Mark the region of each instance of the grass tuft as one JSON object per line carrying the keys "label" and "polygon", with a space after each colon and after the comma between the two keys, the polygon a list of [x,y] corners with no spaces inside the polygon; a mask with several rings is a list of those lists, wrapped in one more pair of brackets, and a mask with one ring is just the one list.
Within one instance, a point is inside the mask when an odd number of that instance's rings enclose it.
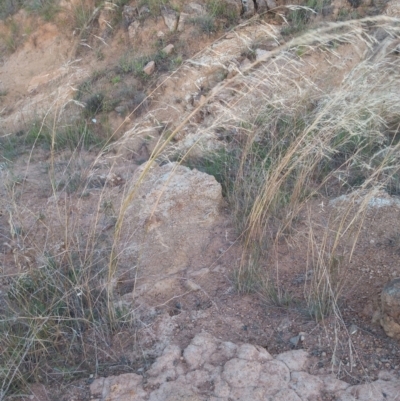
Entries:
{"label": "grass tuft", "polygon": [[23,6],[24,2],[24,0],[2,0],[2,2],[0,2],[0,20],[4,20],[18,12],[21,7]]}
{"label": "grass tuft", "polygon": [[56,14],[60,11],[59,2],[58,0],[28,0],[24,2],[24,7],[30,12],[38,15],[42,17],[46,21],[53,21]]}
{"label": "grass tuft", "polygon": [[215,18],[211,15],[206,15],[202,16],[198,16],[190,19],[190,22],[194,25],[198,27],[201,31],[202,32],[209,35],[215,32],[216,32],[217,28],[216,21],[215,23]]}
{"label": "grass tuft", "polygon": [[43,255],[43,264],[37,268],[12,278],[5,309],[1,311],[0,359],[2,368],[0,374],[2,386],[0,390],[0,394],[13,393],[25,388],[29,383],[63,377],[67,381],[92,371],[92,364],[97,363],[95,354],[92,350],[93,340],[101,342],[110,336],[115,328],[115,323],[109,315],[107,305],[107,293],[100,284],[101,272],[97,264],[101,261],[86,258],[84,254],[72,250],[62,256]]}

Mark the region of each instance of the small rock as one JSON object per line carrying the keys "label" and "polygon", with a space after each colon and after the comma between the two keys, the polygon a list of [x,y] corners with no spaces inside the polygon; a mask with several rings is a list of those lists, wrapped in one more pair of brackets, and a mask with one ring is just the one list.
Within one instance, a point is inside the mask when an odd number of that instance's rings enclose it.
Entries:
{"label": "small rock", "polygon": [[148,75],[151,75],[155,70],[155,62],[153,61],[149,61],[151,62],[147,63],[145,67],[143,68],[143,72]]}
{"label": "small rock", "polygon": [[308,363],[308,354],[306,351],[302,350],[294,350],[292,351],[288,351],[278,355],[276,359],[286,364],[291,371],[300,371],[305,370],[306,367]]}
{"label": "small rock", "polygon": [[303,400],[320,399],[320,395],[321,391],[324,387],[324,383],[319,377],[311,375],[305,372],[292,372],[291,377],[290,388],[294,390]]}
{"label": "small rock", "polygon": [[355,324],[351,324],[349,328],[349,332],[351,336],[352,335],[356,333],[357,333],[358,329],[358,328]]}
{"label": "small rock", "polygon": [[168,55],[172,53],[174,49],[174,45],[172,44],[170,44],[168,45],[162,49],[163,52]]}
{"label": "small rock", "polygon": [[200,95],[200,97],[197,97],[193,99],[193,106],[196,107],[197,107],[205,103],[206,99],[207,98],[203,95]]}
{"label": "small rock", "polygon": [[277,4],[275,0],[266,0],[266,2],[268,10],[275,9],[277,6]]}
{"label": "small rock", "polygon": [[237,66],[235,64],[231,64],[228,66],[228,70],[227,79],[229,79],[235,76],[236,74],[237,76]]}
{"label": "small rock", "polygon": [[164,22],[168,29],[172,32],[176,31],[178,23],[178,15],[174,10],[170,9],[163,9],[161,12]]}
{"label": "small rock", "polygon": [[136,20],[137,21],[135,21],[129,25],[128,30],[128,35],[130,40],[134,39],[134,38],[136,35],[140,26],[140,22]]}
{"label": "small rock", "polygon": [[189,13],[197,15],[202,15],[206,14],[206,12],[205,8],[201,5],[197,3],[192,2],[186,5],[185,10],[186,11]]}
{"label": "small rock", "polygon": [[381,317],[380,322],[383,328],[388,336],[396,339],[400,339],[400,279],[394,279],[385,285],[382,291],[381,296],[381,300],[382,304],[381,309]]}
{"label": "small rock", "polygon": [[323,17],[326,17],[333,14],[335,9],[334,8],[333,6],[325,5],[327,6],[322,7],[321,13]]}
{"label": "small rock", "polygon": [[262,49],[257,49],[255,50],[256,58],[257,61],[262,59],[266,57],[266,55],[270,53],[270,52],[267,51]]}
{"label": "small rock", "polygon": [[157,32],[157,37],[160,38],[166,37],[165,36],[164,32],[160,31]]}
{"label": "small rock", "polygon": [[323,380],[324,384],[324,390],[328,392],[332,393],[345,390],[350,386],[349,384],[336,378],[335,375],[331,374],[332,375],[328,375],[320,377]]}
{"label": "small rock", "polygon": [[150,10],[149,7],[148,7],[144,5],[145,6],[142,6],[139,10],[139,16],[144,16],[148,14],[150,14]]}
{"label": "small rock", "polygon": [[376,39],[381,42],[389,36],[389,33],[383,28],[379,28],[376,30],[375,37]]}
{"label": "small rock", "polygon": [[199,285],[194,282],[190,280],[186,280],[185,283],[185,287],[190,291],[198,291],[202,288]]}
{"label": "small rock", "polygon": [[294,336],[296,337],[292,337],[290,340],[291,345],[292,344],[296,347],[300,341],[300,336]]}
{"label": "small rock", "polygon": [[118,106],[113,110],[119,114],[123,114],[127,111],[126,106]]}
{"label": "small rock", "polygon": [[114,173],[110,173],[107,178],[107,184],[110,186],[119,186],[124,184],[125,182],[125,180],[120,176]]}
{"label": "small rock", "polygon": [[240,66],[240,70],[242,71],[246,69],[252,64],[250,60],[247,58],[246,58],[241,62]]}
{"label": "small rock", "polygon": [[137,7],[125,5],[122,13],[123,21],[125,27],[129,27],[130,24],[134,21],[138,14]]}
{"label": "small rock", "polygon": [[286,317],[282,319],[282,320],[279,324],[277,328],[278,331],[280,332],[284,332],[288,330],[291,326],[292,325],[292,321],[287,317]]}
{"label": "small rock", "polygon": [[184,13],[180,13],[179,20],[177,28],[177,31],[180,32],[184,31],[185,22],[186,22],[189,16],[189,14]]}

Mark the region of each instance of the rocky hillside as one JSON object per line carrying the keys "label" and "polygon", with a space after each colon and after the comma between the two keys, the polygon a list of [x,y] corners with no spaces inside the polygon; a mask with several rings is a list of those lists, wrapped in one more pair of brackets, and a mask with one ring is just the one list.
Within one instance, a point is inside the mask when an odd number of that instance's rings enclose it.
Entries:
{"label": "rocky hillside", "polygon": [[250,1],[247,8],[235,0],[160,1],[4,0],[0,5],[0,317],[0,399],[67,400],[341,400],[397,400],[400,384],[399,188],[400,10],[396,1],[310,0],[299,5],[284,1]]}

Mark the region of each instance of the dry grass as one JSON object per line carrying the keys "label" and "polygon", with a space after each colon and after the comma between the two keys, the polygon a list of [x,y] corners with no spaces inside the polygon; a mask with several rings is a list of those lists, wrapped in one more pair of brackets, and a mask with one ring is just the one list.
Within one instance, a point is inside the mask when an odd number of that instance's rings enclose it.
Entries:
{"label": "dry grass", "polygon": [[[396,38],[400,32],[394,20],[382,17],[333,24],[295,39],[212,90],[207,97],[207,102],[228,87],[237,94],[229,103],[224,103],[218,116],[208,130],[229,132],[229,141],[216,153],[209,154],[202,160],[190,160],[190,154],[197,142],[181,157],[181,162],[200,163],[206,171],[216,176],[223,185],[244,247],[243,257],[234,280],[238,291],[247,292],[264,288],[272,301],[278,304],[290,304],[290,297],[279,285],[279,271],[266,267],[259,261],[272,252],[280,240],[289,238],[295,228],[299,213],[312,197],[348,194],[350,199],[357,192],[363,200],[355,211],[350,206],[340,215],[332,215],[325,235],[317,240],[310,218],[309,249],[309,265],[314,271],[313,279],[305,288],[305,297],[310,313],[319,320],[333,311],[340,319],[339,300],[346,275],[342,261],[343,243],[351,234],[356,239],[370,199],[376,191],[383,189],[395,194],[399,186],[399,120],[398,116],[400,68],[398,58],[376,52],[373,58],[360,56],[360,62],[339,82],[323,85],[310,79],[311,63],[295,54],[299,46],[308,47],[312,53],[342,59],[331,43],[368,49],[375,45],[371,30],[379,26]],[[131,325],[134,320],[134,311],[116,308],[115,279],[122,250],[120,242],[127,211],[152,164],[176,150],[172,140],[203,105],[202,103],[156,146],[139,178],[123,187],[121,201],[110,200],[107,186],[101,186],[91,204],[91,218],[82,223],[80,211],[87,210],[83,199],[89,184],[88,174],[104,159],[111,137],[80,171],[78,190],[70,192],[56,185],[58,154],[56,122],[48,130],[50,193],[56,202],[41,214],[26,202],[24,179],[9,185],[6,209],[9,214],[10,230],[7,240],[15,250],[15,267],[24,269],[23,273],[8,277],[10,283],[8,297],[1,306],[0,375],[2,384],[0,398],[13,391],[17,391],[33,381],[51,381],[57,374],[68,380],[95,370],[104,362],[107,339],[123,325]],[[78,143],[67,155],[67,165],[84,154]],[[102,235],[105,223],[112,225],[111,235]],[[350,258],[357,241],[352,241],[346,255]],[[41,227],[36,233],[36,223]]]}
{"label": "dry grass", "polygon": [[[209,130],[226,131],[230,141],[223,150],[224,160],[220,158],[221,152],[207,156],[216,172],[208,169],[223,185],[237,223],[238,233],[243,239],[245,250],[237,277],[243,277],[243,291],[247,292],[247,279],[253,275],[248,270],[254,270],[253,248],[255,243],[266,252],[266,258],[282,239],[288,239],[295,228],[299,214],[310,199],[317,197],[332,197],[348,194],[351,203],[352,196],[362,196],[364,200],[356,211],[348,209],[340,216],[332,215],[324,241],[316,241],[310,231],[310,262],[317,273],[311,288],[307,288],[305,297],[311,314],[321,319],[334,309],[342,292],[346,271],[338,261],[344,252],[342,247],[351,233],[356,239],[368,205],[367,199],[380,188],[396,195],[400,166],[396,155],[399,150],[398,138],[399,124],[397,107],[399,100],[399,59],[393,52],[382,53],[380,44],[373,38],[373,31],[378,28],[386,30],[390,38],[398,38],[399,32],[394,21],[384,17],[378,17],[357,21],[331,24],[316,31],[312,31],[294,39],[283,48],[269,53],[263,60],[255,63],[230,81],[224,83],[210,95],[210,99],[219,90],[231,87],[238,93],[230,103],[221,108],[218,118]],[[319,75],[315,63],[328,71],[333,59],[340,66],[342,57],[337,46],[352,47],[360,59],[342,79],[330,82],[329,74]],[[299,58],[296,49],[306,46],[315,59]],[[347,256],[351,258],[356,241],[352,241]],[[267,267],[263,267],[265,275],[276,275]],[[339,76],[337,69],[331,67],[332,75]],[[309,71],[317,71],[314,81]],[[240,279],[236,286],[241,291]]]}

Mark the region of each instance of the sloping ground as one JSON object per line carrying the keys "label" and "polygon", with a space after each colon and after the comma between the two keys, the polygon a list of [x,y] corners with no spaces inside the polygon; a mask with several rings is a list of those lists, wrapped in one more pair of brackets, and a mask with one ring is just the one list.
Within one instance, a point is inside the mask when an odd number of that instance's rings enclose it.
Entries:
{"label": "sloping ground", "polygon": [[[1,172],[4,184],[1,194],[4,208],[1,218],[3,285],[5,294],[14,275],[45,270],[49,253],[65,269],[65,259],[72,259],[73,271],[67,270],[66,277],[87,266],[94,271],[95,279],[84,283],[71,282],[72,305],[78,305],[86,290],[107,288],[113,296],[111,303],[126,319],[119,332],[96,334],[97,325],[89,329],[60,329],[55,333],[57,351],[68,355],[48,376],[55,380],[68,363],[70,350],[61,346],[63,336],[89,342],[83,350],[87,365],[80,365],[84,375],[103,365],[113,363],[104,376],[125,370],[138,372],[94,380],[91,387],[92,396],[102,400],[275,400],[395,400],[400,387],[396,374],[399,366],[398,343],[386,338],[380,327],[370,321],[377,309],[379,288],[388,280],[399,274],[398,231],[398,203],[386,194],[375,193],[379,209],[367,208],[365,221],[348,273],[341,318],[316,323],[301,303],[308,284],[319,275],[317,267],[309,263],[312,245],[318,250],[325,237],[326,222],[341,223],[341,214],[352,220],[358,213],[334,198],[346,191],[344,184],[327,185],[326,196],[311,197],[297,212],[293,232],[273,248],[274,257],[262,261],[260,267],[294,295],[295,303],[271,305],[263,296],[238,294],[237,270],[244,257],[221,187],[213,177],[173,162],[192,150],[190,156],[204,157],[210,149],[224,149],[255,132],[263,139],[265,106],[289,116],[297,106],[315,99],[314,109],[324,109],[331,99],[318,97],[343,84],[346,88],[344,106],[334,109],[330,121],[343,120],[343,126],[353,119],[345,119],[349,106],[357,102],[357,85],[372,85],[390,64],[396,76],[398,29],[392,20],[378,19],[343,23],[338,34],[335,26],[322,27],[312,35],[285,44],[277,29],[262,20],[247,22],[186,62],[176,73],[163,75],[153,85],[146,114],[124,121],[128,129],[119,141],[99,156],[78,148],[56,154],[32,151],[28,161],[20,159]],[[33,89],[32,96],[58,86],[67,97],[54,96],[45,106],[52,109],[52,100],[58,99],[62,108],[72,95],[62,89],[76,84],[81,73],[71,77],[66,71],[23,82]],[[396,113],[398,87],[381,86],[388,113]],[[355,205],[365,202],[361,192],[343,200]],[[371,384],[351,385],[326,374],[332,371],[353,384],[369,380]],[[343,236],[345,243],[343,255],[348,256],[352,238]],[[281,351],[303,346],[308,352],[298,350],[280,355]],[[103,317],[103,310],[95,312],[96,325]],[[346,170],[339,177],[339,183],[348,178]],[[374,101],[364,103],[374,112]],[[316,140],[308,146],[321,150]],[[62,395],[85,400],[84,395]],[[87,381],[75,385],[87,390]],[[22,116],[11,111],[7,118]],[[365,70],[372,71],[362,83]],[[7,66],[16,67],[18,58]]]}

